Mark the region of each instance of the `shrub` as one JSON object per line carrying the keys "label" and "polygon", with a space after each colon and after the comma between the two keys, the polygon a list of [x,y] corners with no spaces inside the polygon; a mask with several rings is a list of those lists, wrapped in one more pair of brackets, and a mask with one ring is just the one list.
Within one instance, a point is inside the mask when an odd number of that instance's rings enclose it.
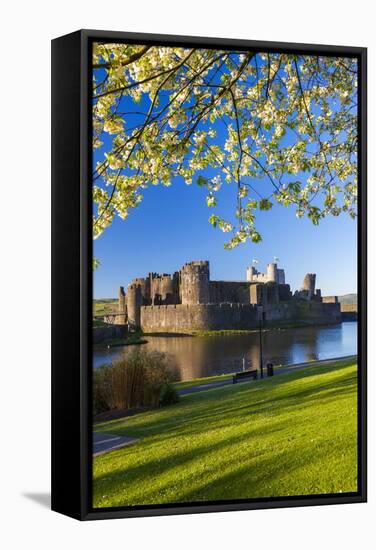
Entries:
{"label": "shrub", "polygon": [[109,410],[113,407],[112,382],[111,377],[111,365],[103,365],[93,371],[93,414],[97,414]]}
{"label": "shrub", "polygon": [[174,386],[169,383],[162,387],[160,394],[159,403],[160,406],[164,406],[177,403],[179,400],[179,395],[177,391]]}
{"label": "shrub", "polygon": [[128,356],[114,361],[111,365],[94,370],[93,398],[94,414],[112,409],[125,409],[149,406],[157,406],[160,402],[162,390],[175,378],[172,364],[167,355],[157,352],[149,352],[138,348],[132,351]]}

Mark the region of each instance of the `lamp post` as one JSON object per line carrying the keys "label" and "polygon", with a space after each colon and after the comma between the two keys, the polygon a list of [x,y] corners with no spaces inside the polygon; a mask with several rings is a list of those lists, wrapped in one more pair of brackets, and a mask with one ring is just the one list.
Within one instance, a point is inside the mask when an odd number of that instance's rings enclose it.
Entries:
{"label": "lamp post", "polygon": [[263,378],[263,357],[262,338],[262,309],[260,313],[259,324],[259,340],[260,368],[260,377]]}

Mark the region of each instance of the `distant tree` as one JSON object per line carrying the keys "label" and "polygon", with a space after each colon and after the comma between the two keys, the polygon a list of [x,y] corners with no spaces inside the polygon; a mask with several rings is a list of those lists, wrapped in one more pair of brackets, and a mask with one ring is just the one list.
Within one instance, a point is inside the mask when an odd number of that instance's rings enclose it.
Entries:
{"label": "distant tree", "polygon": [[[357,60],[348,58],[285,54],[224,51],[204,49],[116,44],[95,44],[93,55],[93,147],[103,153],[93,172],[93,198],[96,205],[93,224],[95,239],[110,225],[115,215],[126,218],[131,210],[141,202],[143,189],[151,185],[170,186],[175,176],[181,176],[187,184],[197,183],[207,189],[207,207],[215,209],[221,187],[228,184],[236,186],[233,220],[225,220],[214,210],[208,221],[230,235],[225,247],[230,249],[247,240],[258,242],[262,238],[255,225],[257,210],[270,210],[275,203],[295,207],[298,218],[307,215],[315,225],[325,216],[346,212],[352,217],[356,217],[357,179]],[[208,167],[212,176],[207,177]]]}

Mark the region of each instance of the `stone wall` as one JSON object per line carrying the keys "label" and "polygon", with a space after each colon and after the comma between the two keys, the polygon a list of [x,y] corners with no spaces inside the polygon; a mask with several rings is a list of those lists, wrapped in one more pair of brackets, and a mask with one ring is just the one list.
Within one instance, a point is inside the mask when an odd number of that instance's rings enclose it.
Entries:
{"label": "stone wall", "polygon": [[334,324],[341,322],[341,313],[339,303],[322,303],[313,301],[309,302],[302,300],[292,300],[288,302],[284,302],[265,308],[264,320],[272,323],[289,324],[316,325]]}
{"label": "stone wall", "polygon": [[141,309],[141,327],[144,332],[188,332],[192,330],[224,330],[253,328],[257,326],[258,314],[257,307],[250,304],[231,304],[226,303],[222,304],[171,305],[163,306],[143,306]]}
{"label": "stone wall", "polygon": [[[222,304],[173,305],[153,306],[141,306],[141,327],[144,332],[187,332],[197,330],[229,330],[258,328],[259,322],[259,309],[257,305],[249,304],[222,303]],[[341,322],[341,314],[339,304],[332,303],[324,304],[317,302],[293,301],[272,305],[265,308],[263,318],[266,323],[282,325],[292,323],[312,325],[329,324]]]}
{"label": "stone wall", "polygon": [[292,296],[292,293],[289,284],[279,284],[278,287],[279,301],[284,301],[291,300]]}
{"label": "stone wall", "polygon": [[337,303],[338,301],[338,296],[322,296],[322,301],[325,303]]}
{"label": "stone wall", "polygon": [[358,319],[358,308],[357,304],[345,304],[341,303],[340,305],[342,318],[343,321],[357,321]]}
{"label": "stone wall", "polygon": [[227,302],[249,304],[250,302],[250,287],[252,283],[241,281],[242,282],[234,281],[210,281],[209,286],[210,303],[217,304]]}
{"label": "stone wall", "polygon": [[358,305],[356,304],[346,304],[342,303],[340,304],[341,310],[341,312],[357,312],[358,310]]}

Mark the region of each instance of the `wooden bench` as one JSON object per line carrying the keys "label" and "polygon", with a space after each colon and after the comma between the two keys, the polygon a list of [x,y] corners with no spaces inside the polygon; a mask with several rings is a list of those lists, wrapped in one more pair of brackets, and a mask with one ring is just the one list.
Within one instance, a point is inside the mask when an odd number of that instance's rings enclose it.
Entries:
{"label": "wooden bench", "polygon": [[239,379],[241,380],[247,378],[257,379],[258,377],[258,373],[257,369],[253,369],[255,370],[247,370],[236,373],[233,376],[233,384],[237,383]]}

